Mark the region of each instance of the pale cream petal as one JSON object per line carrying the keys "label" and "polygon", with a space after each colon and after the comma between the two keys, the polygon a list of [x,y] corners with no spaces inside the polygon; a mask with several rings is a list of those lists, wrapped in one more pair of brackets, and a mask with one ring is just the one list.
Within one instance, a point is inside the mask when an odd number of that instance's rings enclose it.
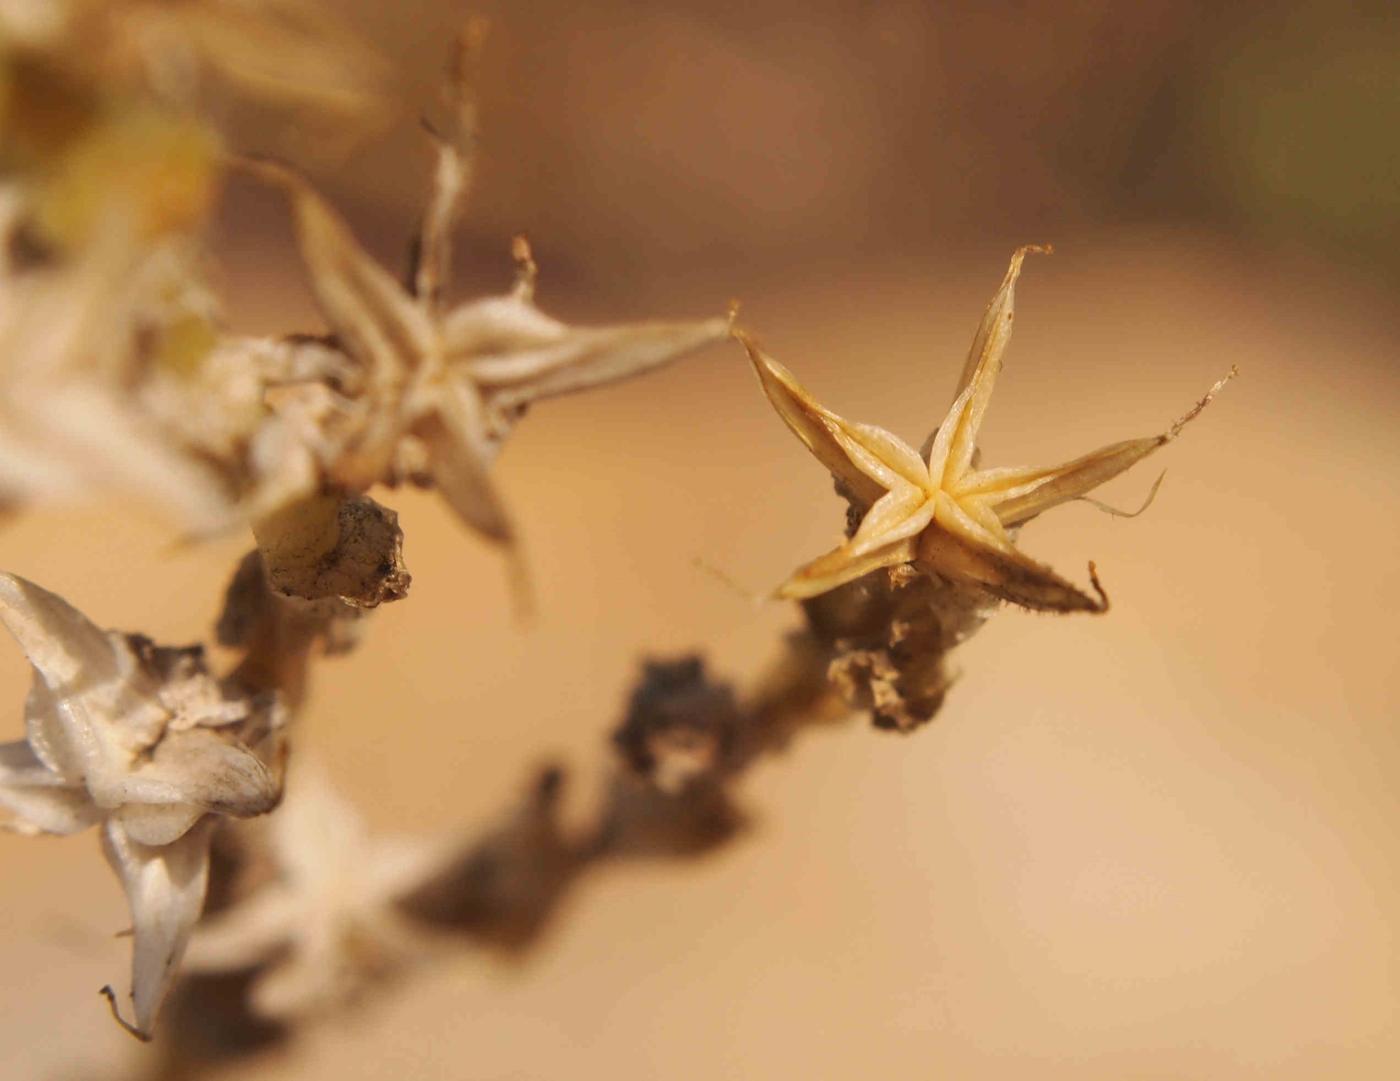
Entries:
{"label": "pale cream petal", "polygon": [[514,530],[505,506],[489,476],[488,465],[494,450],[487,437],[481,404],[473,387],[452,381],[445,386],[437,410],[423,418],[413,431],[427,447],[433,479],[439,492],[465,524],[497,543],[510,544],[514,542]]}
{"label": "pale cream petal", "polygon": [[17,575],[0,572],[0,618],[20,645],[29,660],[55,694],[68,695],[81,693],[94,685],[118,680],[122,669],[114,644],[109,635],[61,597]]}
{"label": "pale cream petal", "polygon": [[990,534],[1011,547],[1012,542],[991,504],[985,500],[975,497],[959,497],[956,501],[969,517]]}
{"label": "pale cream petal", "polygon": [[61,442],[61,453],[72,458],[90,481],[155,501],[157,506],[174,512],[185,527],[204,535],[229,528],[237,521],[232,493],[221,474],[182,449],[147,416],[139,413],[132,403],[91,382],[67,380],[31,403],[29,422],[41,425]]}
{"label": "pale cream petal", "polygon": [[126,803],[111,813],[121,824],[127,835],[135,842],[143,845],[156,846],[168,845],[183,836],[206,813],[201,806],[184,803],[152,804]]}
{"label": "pale cream petal", "polygon": [[448,362],[479,386],[493,412],[508,414],[535,401],[617,381],[661,366],[728,335],[727,319],[686,322],[654,322],[594,328],[572,328],[545,315],[520,296],[508,296],[462,305],[445,319],[443,335]]}
{"label": "pale cream petal", "polygon": [[424,211],[418,239],[412,276],[414,294],[431,310],[437,310],[441,304],[443,291],[450,275],[452,252],[451,238],[461,216],[461,208],[470,180],[470,170],[467,160],[454,144],[434,133],[433,138],[436,151],[436,161],[427,204]]}
{"label": "pale cream petal", "polygon": [[969,467],[979,430],[1002,366],[1002,357],[1011,335],[1014,312],[1014,291],[1025,256],[1032,252],[1049,252],[1047,247],[1025,246],[1015,252],[1001,286],[988,307],[976,334],[958,385],[957,398],[966,390],[971,390],[958,414],[950,412],[943,426],[952,426],[950,447],[943,477],[946,482],[958,476]]}
{"label": "pale cream petal", "polygon": [[109,819],[103,831],[104,853],[122,881],[130,908],[133,934],[132,997],[135,1030],[149,1037],[162,1005],[177,974],[189,937],[202,909],[206,891],[213,820],[206,818],[172,844],[146,847],[129,838],[119,820]]}
{"label": "pale cream petal", "polygon": [[143,670],[121,636],[101,630],[64,599],[16,575],[0,574],[0,617],[22,647],[34,668],[35,680],[26,702],[26,727],[30,745],[47,766],[68,779],[104,777],[121,770],[132,754],[148,747],[158,736],[165,712],[158,703],[156,681]]}
{"label": "pale cream petal", "polygon": [[462,303],[444,315],[442,326],[444,356],[449,365],[463,368],[470,379],[483,387],[509,386],[528,381],[540,373],[549,371],[550,351],[567,337],[567,325],[543,313],[532,303],[515,293]]}
{"label": "pale cream petal", "polygon": [[25,741],[0,745],[0,807],[16,817],[14,821],[0,821],[0,827],[25,832],[40,832],[59,835],[76,833],[98,822],[102,816],[83,788],[68,783],[48,769]]}
{"label": "pale cream petal", "polygon": [[[618,381],[663,366],[728,335],[728,322],[722,319],[693,322],[658,322],[598,328],[570,328],[558,342],[547,348],[518,352],[495,370],[498,377],[508,368],[517,374],[513,386],[500,378],[486,395],[493,409],[511,411],[532,402]],[[488,362],[484,360],[468,369],[481,372]],[[483,374],[479,380],[485,386],[493,379]],[[525,381],[518,378],[518,373],[531,372]]]}
{"label": "pale cream petal", "polygon": [[[181,805],[246,818],[264,813],[275,807],[281,793],[280,781],[260,758],[244,747],[204,728],[194,728],[168,734],[156,748],[153,757],[93,794],[98,803],[116,808],[122,804]],[[143,817],[157,831],[179,821],[178,811],[172,817]],[[141,836],[143,843],[165,843],[155,837]]]}
{"label": "pale cream petal", "polygon": [[835,422],[841,419],[810,396],[787,368],[763,352],[751,337],[736,331],[736,337],[746,348],[763,390],[777,413],[814,456],[864,504],[873,504],[886,490],[880,483],[855,466],[834,433],[841,429]]}
{"label": "pale cream petal", "polygon": [[799,600],[816,596],[829,591],[879,569],[911,562],[915,556],[915,540],[909,537],[858,556],[853,555],[845,545],[800,568],[776,591],[779,597]]}

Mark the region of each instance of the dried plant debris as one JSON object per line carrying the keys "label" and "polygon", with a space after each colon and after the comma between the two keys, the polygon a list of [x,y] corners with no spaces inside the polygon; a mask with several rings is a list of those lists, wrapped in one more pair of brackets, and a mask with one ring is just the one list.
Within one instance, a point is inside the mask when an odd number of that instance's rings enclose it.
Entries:
{"label": "dried plant debris", "polygon": [[[845,715],[824,677],[827,652],[805,633],[792,636],[769,675],[746,701],[709,675],[698,656],[647,663],[613,743],[621,759],[591,820],[570,831],[560,816],[566,774],[556,765],[533,771],[522,798],[482,834],[444,843],[370,838],[351,808],[317,777],[294,774],[287,801],[272,817],[238,826],[245,849],[270,853],[273,873],[198,930],[189,955],[192,994],[202,994],[209,979],[223,973],[251,991],[248,1003],[223,1000],[220,1008],[233,1029],[248,1028],[249,1038],[226,1041],[231,1053],[264,1045],[254,1037],[270,1021],[288,1024],[351,998],[409,965],[429,961],[457,940],[519,958],[539,943],[574,886],[589,871],[634,861],[694,858],[736,837],[748,820],[732,794],[733,785],[753,761],[783,748],[798,731]],[[170,1032],[171,1054],[178,1060],[187,1033]]]}
{"label": "dried plant debris", "polygon": [[457,842],[435,871],[399,898],[398,908],[420,926],[463,937],[510,955],[517,955],[538,941],[576,877],[586,866],[590,855],[585,840],[566,831],[559,817],[566,776],[559,767],[547,766],[534,772],[518,802],[480,836]]}
{"label": "dried plant debris", "polygon": [[[304,179],[288,168],[266,160],[245,162],[246,169],[285,190],[291,202],[298,242],[314,296],[348,365],[328,401],[321,382],[282,387],[273,409],[296,409],[299,429],[315,466],[314,476],[297,475],[308,488],[361,493],[377,483],[435,486],[463,522],[490,540],[509,544],[515,531],[488,469],[519,416],[535,401],[614,381],[654,368],[726,335],[727,320],[573,329],[543,314],[533,302],[535,267],[526,244],[516,242],[517,284],[508,294],[444,308],[442,299],[451,262],[451,237],[467,185],[473,129],[469,61],[459,58],[454,68],[451,118],[442,131],[431,129],[438,160],[407,287],[363,251],[347,225]],[[279,499],[296,499],[295,486],[268,480]]]}
{"label": "dried plant debris", "polygon": [[892,568],[887,574],[869,574],[803,603],[815,636],[828,644],[833,654],[827,674],[849,705],[869,713],[875,726],[907,733],[930,720],[941,707],[954,678],[947,662],[951,649],[982,625],[995,603],[984,595],[916,571],[912,566]]}
{"label": "dried plant debris", "polygon": [[271,811],[281,796],[283,714],[275,697],[210,677],[200,648],[159,647],[142,636],[102,630],[59,597],[14,575],[0,575],[0,618],[18,640],[33,668],[33,683],[25,705],[26,740],[0,746],[0,804],[10,815],[9,828],[25,832],[67,835],[100,824],[105,852],[126,889],[134,934],[132,989],[135,1033],[148,1036],[174,976],[204,899],[213,815],[248,817]]}
{"label": "dried plant debris", "polygon": [[255,523],[255,531],[271,585],[283,594],[313,601],[335,597],[355,607],[370,608],[405,596],[411,581],[402,558],[403,535],[395,513],[367,497],[344,498],[333,495],[317,495],[285,507]]}
{"label": "dried plant debris", "polygon": [[359,644],[369,609],[332,596],[312,601],[289,595],[271,585],[261,552],[255,549],[241,560],[227,588],[223,608],[216,627],[218,644],[241,651],[243,657],[231,677],[252,690],[275,691],[293,714],[305,698],[310,663],[317,651],[330,655],[347,653]]}

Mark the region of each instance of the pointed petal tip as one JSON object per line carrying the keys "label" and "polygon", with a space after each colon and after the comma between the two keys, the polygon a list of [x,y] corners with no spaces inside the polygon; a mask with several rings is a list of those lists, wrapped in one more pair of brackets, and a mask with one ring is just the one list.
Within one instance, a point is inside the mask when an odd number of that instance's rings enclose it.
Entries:
{"label": "pointed petal tip", "polygon": [[1028,244],[1018,247],[1013,253],[1006,277],[1008,283],[1013,282],[1020,274],[1024,260],[1030,254],[1052,255],[1054,251],[1053,245],[1049,243],[1042,244]]}
{"label": "pointed petal tip", "polygon": [[1232,365],[1226,375],[1216,381],[1203,397],[1194,404],[1188,411],[1175,421],[1161,438],[1163,443],[1169,442],[1175,439],[1189,422],[1195,419],[1214,399],[1227,383],[1239,375],[1238,366]]}
{"label": "pointed petal tip", "polygon": [[1098,597],[1098,604],[1086,609],[1092,614],[1104,614],[1111,608],[1111,602],[1099,579],[1095,562],[1091,560],[1088,564],[1088,569],[1091,585]]}
{"label": "pointed petal tip", "polygon": [[152,1032],[160,1010],[174,981],[193,928],[202,910],[207,884],[212,819],[205,819],[172,844],[158,847],[142,846],[131,839],[119,821],[110,818],[102,834],[104,853],[123,884],[132,918],[133,938],[131,993],[134,1023],[123,1026],[139,1037]]}
{"label": "pointed petal tip", "polygon": [[735,324],[730,327],[729,336],[744,348],[751,362],[757,368],[761,367],[767,358],[759,346],[757,342],[749,332]]}
{"label": "pointed petal tip", "polygon": [[105,632],[60,596],[20,576],[8,573],[0,573],[0,619],[15,638],[30,661],[50,678],[63,681],[71,677],[82,663],[100,664],[108,660],[111,648]]}
{"label": "pointed petal tip", "polygon": [[795,378],[789,369],[766,352],[756,338],[747,330],[736,325],[728,328],[725,332],[745,349],[758,377],[767,389],[770,380],[775,379],[789,388],[797,386]]}
{"label": "pointed petal tip", "polygon": [[153,1034],[137,1026],[122,1016],[118,1006],[116,993],[110,985],[104,985],[98,992],[107,1000],[111,1014],[115,1022],[126,1032],[143,1043],[149,1043],[153,1038]]}

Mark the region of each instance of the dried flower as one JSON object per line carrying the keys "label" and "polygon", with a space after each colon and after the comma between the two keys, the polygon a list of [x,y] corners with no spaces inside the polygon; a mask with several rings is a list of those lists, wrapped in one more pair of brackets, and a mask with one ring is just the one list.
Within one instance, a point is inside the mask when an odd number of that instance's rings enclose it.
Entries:
{"label": "dried flower", "polygon": [[1198,414],[1226,380],[1219,381],[1192,409],[1160,435],[1115,443],[1057,467],[978,469],[976,438],[991,397],[1011,331],[1015,285],[1026,253],[1048,249],[1025,246],[1015,252],[1005,278],[982,319],[947,416],[931,437],[926,460],[895,435],[872,425],[849,422],[816,402],[784,367],[765,354],[747,334],[736,333],[748,351],[766,395],[788,426],[832,473],[860,521],[844,545],[797,570],[779,590],[781,597],[813,598],[880,569],[910,564],[941,579],[1033,609],[1060,612],[1106,610],[1107,602],[1090,568],[1097,599],[1089,596],[1013,546],[1014,530],[1043,511],[1086,494],[1175,438],[1186,423]]}
{"label": "dried flower", "polygon": [[423,950],[423,934],[395,909],[394,900],[425,879],[440,857],[435,845],[411,838],[374,838],[355,808],[331,786],[323,772],[314,765],[298,761],[286,801],[266,822],[267,845],[274,867],[274,877],[241,902],[200,924],[185,964],[190,972],[260,969],[251,991],[251,1006],[260,1016],[283,1019],[331,1008],[353,998],[369,981],[387,974],[408,957]]}
{"label": "dried flower", "polygon": [[[245,163],[253,173],[283,188],[291,200],[299,245],[316,300],[340,348],[351,361],[351,373],[319,415],[319,425],[303,427],[318,466],[317,482],[358,493],[377,483],[432,483],[466,524],[492,540],[509,544],[514,532],[487,470],[517,418],[535,401],[621,379],[664,364],[727,333],[726,320],[575,329],[546,316],[533,303],[535,267],[524,240],[516,241],[517,283],[511,293],[442,310],[441,299],[451,261],[451,239],[468,181],[474,113],[470,85],[474,37],[470,31],[459,48],[449,88],[454,117],[446,135],[433,130],[438,162],[407,289],[362,250],[346,224],[304,179],[285,167],[264,160]],[[293,405],[304,421],[312,415],[303,394],[323,395],[322,387],[284,387],[278,409]],[[286,485],[278,485],[279,498],[286,498]]]}
{"label": "dried flower", "polygon": [[280,797],[280,710],[273,695],[251,695],[235,684],[216,681],[207,673],[201,649],[160,647],[140,636],[101,630],[61,598],[15,575],[0,575],[0,618],[19,642],[33,666],[34,679],[25,707],[26,740],[0,746],[0,805],[14,816],[10,829],[67,835],[101,823],[105,851],[126,889],[134,931],[132,986],[136,1034],[147,1036],[174,977],[204,897],[212,815],[254,816],[269,811]]}

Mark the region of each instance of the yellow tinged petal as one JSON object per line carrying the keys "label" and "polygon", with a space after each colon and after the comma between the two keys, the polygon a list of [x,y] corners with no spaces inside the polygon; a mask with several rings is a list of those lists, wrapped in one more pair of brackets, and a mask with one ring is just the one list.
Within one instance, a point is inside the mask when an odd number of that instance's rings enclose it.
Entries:
{"label": "yellow tinged petal", "polygon": [[922,490],[906,488],[898,491],[891,491],[877,501],[862,521],[847,546],[851,555],[863,555],[880,547],[915,535],[924,529],[933,518],[934,502]]}
{"label": "yellow tinged petal", "polygon": [[865,505],[874,504],[888,490],[906,485],[926,487],[926,471],[921,457],[898,437],[878,426],[850,422],[820,404],[800,385],[788,369],[763,352],[747,334],[736,330],[733,335],[745,346],[767,397],[782,418],[813,455]]}
{"label": "yellow tinged petal", "polygon": [[764,392],[777,413],[814,456],[863,503],[872,504],[884,494],[885,487],[854,464],[836,436],[841,418],[818,403],[797,381],[788,369],[762,351],[754,340],[744,332],[735,330],[734,335],[747,351]]}
{"label": "yellow tinged petal", "polygon": [[1005,527],[1011,528],[1024,523],[1044,511],[1084,495],[1125,471],[1168,441],[1164,435],[1121,442],[1104,447],[1078,459],[1053,468],[1026,472],[1019,478],[1008,477],[977,484],[975,491],[1000,496],[993,501],[997,517]]}
{"label": "yellow tinged petal", "polygon": [[777,591],[778,597],[798,600],[813,597],[829,591],[879,569],[911,562],[915,556],[915,540],[911,538],[880,547],[863,555],[854,555],[846,544],[799,569]]}
{"label": "yellow tinged petal", "polygon": [[927,488],[927,470],[923,460],[914,449],[889,431],[874,425],[847,421],[836,416],[832,423],[835,429],[833,433],[852,460],[866,469],[888,489],[904,483],[922,488]]}
{"label": "yellow tinged petal", "polygon": [[958,397],[970,390],[961,409],[950,412],[943,426],[951,427],[948,457],[943,477],[946,482],[959,476],[969,467],[979,430],[1002,366],[1002,357],[1011,335],[1014,312],[1014,291],[1026,254],[1033,252],[1050,253],[1049,246],[1023,246],[1014,253],[1002,284],[987,309],[976,334],[958,386]]}
{"label": "yellow tinged petal", "polygon": [[1003,469],[989,470],[968,476],[955,492],[957,496],[996,496],[992,501],[1001,524],[1008,528],[1020,525],[1046,510],[1082,496],[1123,472],[1171,440],[1212,401],[1215,395],[1238,371],[1233,369],[1219,381],[1185,414],[1164,433],[1157,436],[1124,441],[1107,446],[1060,466],[1043,469]]}

